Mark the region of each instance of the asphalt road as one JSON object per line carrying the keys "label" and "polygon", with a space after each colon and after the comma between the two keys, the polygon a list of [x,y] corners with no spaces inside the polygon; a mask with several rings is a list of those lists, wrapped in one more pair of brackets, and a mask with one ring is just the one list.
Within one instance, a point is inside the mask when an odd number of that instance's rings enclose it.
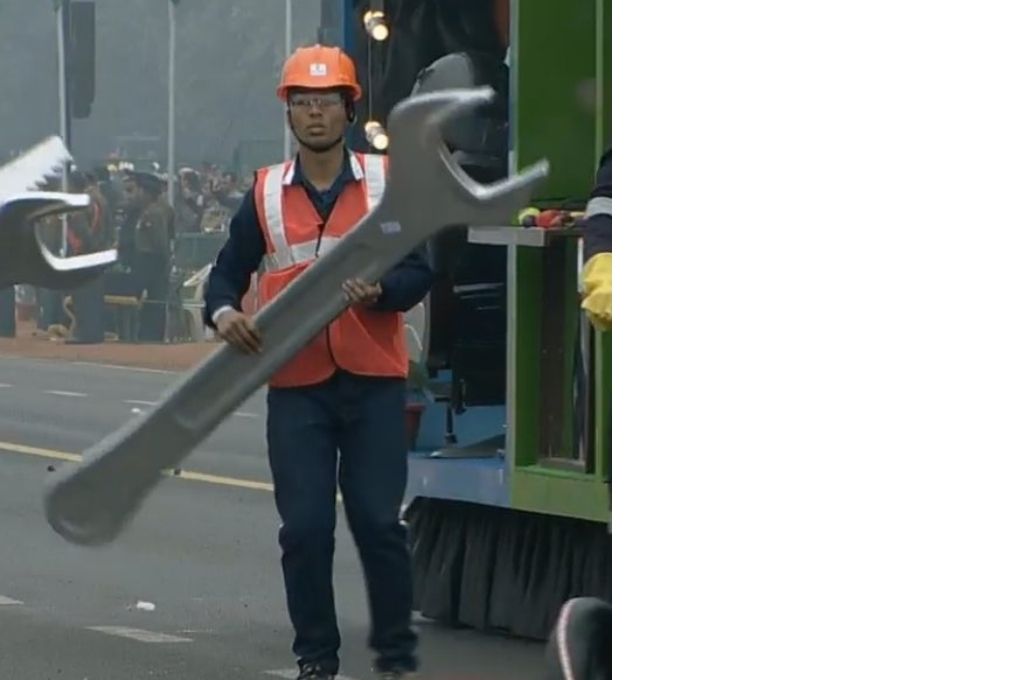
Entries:
{"label": "asphalt road", "polygon": [[[42,511],[42,488],[49,471],[154,403],[176,376],[170,373],[82,364],[0,358],[0,679],[66,680],[215,679],[294,677],[290,630],[285,610],[276,539],[278,521],[270,493],[264,441],[264,394],[258,394],[226,421],[186,463],[183,477],[162,482],[127,531],[113,545],[87,549],[66,543],[47,526]],[[454,630],[419,619],[424,678],[442,680],[525,680],[540,677],[542,645],[468,630]],[[340,512],[334,578],[343,635],[342,670],[349,678],[370,678],[371,653],[366,648],[368,617],[360,565]]]}

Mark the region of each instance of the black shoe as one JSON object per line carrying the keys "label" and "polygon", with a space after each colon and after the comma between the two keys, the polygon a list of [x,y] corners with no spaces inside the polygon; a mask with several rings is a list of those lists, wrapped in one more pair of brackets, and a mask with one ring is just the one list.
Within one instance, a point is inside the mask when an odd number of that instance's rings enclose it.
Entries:
{"label": "black shoe", "polygon": [[336,677],[336,672],[329,670],[319,663],[309,663],[301,666],[299,675],[296,680],[332,680]]}

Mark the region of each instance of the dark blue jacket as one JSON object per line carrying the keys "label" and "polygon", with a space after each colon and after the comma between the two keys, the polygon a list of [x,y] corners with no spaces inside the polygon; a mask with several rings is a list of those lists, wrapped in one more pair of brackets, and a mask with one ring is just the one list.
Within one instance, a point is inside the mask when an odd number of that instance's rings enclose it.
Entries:
{"label": "dark blue jacket", "polygon": [[[219,253],[210,275],[205,293],[204,322],[213,328],[212,314],[225,305],[240,309],[242,298],[248,290],[252,274],[257,270],[266,252],[265,240],[258,219],[253,191],[249,189],[229,226],[229,238]],[[421,248],[409,254],[380,279],[382,294],[373,308],[384,311],[405,312],[418,304],[429,292],[434,280],[434,275]],[[300,164],[296,161],[292,184],[303,186],[322,218],[326,220],[346,185],[355,180],[346,152],[341,173],[327,192],[319,192],[303,175]]]}

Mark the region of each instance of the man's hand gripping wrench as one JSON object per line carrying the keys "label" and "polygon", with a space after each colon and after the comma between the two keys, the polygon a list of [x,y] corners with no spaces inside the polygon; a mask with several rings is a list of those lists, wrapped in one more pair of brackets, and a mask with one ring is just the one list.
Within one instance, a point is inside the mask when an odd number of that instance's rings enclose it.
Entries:
{"label": "man's hand gripping wrench", "polygon": [[490,87],[470,90],[452,90],[414,96],[398,104],[391,115],[390,175],[382,201],[359,224],[255,316],[254,322],[263,339],[263,352],[251,356],[224,345],[172,387],[150,413],[133,420],[86,451],[81,464],[60,469],[49,486],[44,503],[50,526],[71,542],[93,545],[108,542],[117,536],[167,469],[176,467],[204,438],[351,303],[342,292],[343,281],[357,278],[374,282],[422,242],[449,226],[507,223],[529,199],[531,190],[547,177],[547,161],[538,163],[521,174],[491,186],[478,185],[457,166],[441,140],[442,123],[463,110],[489,101],[494,94]]}

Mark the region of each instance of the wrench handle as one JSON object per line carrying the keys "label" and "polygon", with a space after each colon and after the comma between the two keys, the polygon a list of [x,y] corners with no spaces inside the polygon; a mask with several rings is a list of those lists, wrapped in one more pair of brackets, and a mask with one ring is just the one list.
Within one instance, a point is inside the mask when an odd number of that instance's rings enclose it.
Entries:
{"label": "wrench handle", "polygon": [[291,283],[253,319],[263,338],[264,349],[260,354],[248,355],[228,345],[221,345],[195,369],[170,388],[154,409],[86,450],[81,465],[62,469],[46,496],[46,511],[49,524],[66,539],[83,545],[109,541],[118,534],[152,488],[160,481],[162,471],[179,465],[228,416],[266,382],[282,366],[351,304],[342,291],[342,282],[353,277],[375,281],[426,238],[445,227],[417,233],[397,233],[391,238],[374,238],[370,232],[387,219],[386,211],[376,211],[383,220],[365,221]]}

